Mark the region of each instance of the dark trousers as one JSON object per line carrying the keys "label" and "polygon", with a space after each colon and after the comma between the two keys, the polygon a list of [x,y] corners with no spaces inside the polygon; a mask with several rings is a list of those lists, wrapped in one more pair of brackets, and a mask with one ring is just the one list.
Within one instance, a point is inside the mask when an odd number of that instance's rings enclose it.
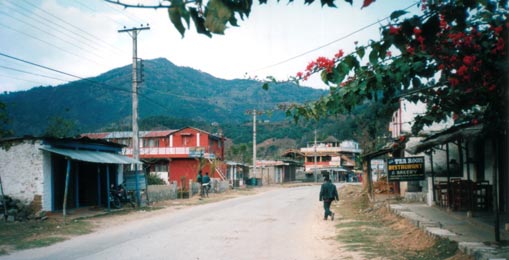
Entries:
{"label": "dark trousers", "polygon": [[332,202],[333,201],[329,199],[325,199],[323,202],[323,206],[325,211],[324,214],[324,219],[327,219],[329,215],[330,216],[332,215],[332,211],[331,213],[330,208]]}

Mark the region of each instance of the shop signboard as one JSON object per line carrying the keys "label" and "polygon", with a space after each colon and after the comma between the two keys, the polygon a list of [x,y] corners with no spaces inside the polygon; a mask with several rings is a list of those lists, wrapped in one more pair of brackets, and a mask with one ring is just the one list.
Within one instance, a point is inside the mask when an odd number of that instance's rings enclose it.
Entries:
{"label": "shop signboard", "polygon": [[417,181],[424,180],[425,178],[424,161],[424,157],[406,157],[402,158],[391,158],[387,160],[388,178],[389,181]]}

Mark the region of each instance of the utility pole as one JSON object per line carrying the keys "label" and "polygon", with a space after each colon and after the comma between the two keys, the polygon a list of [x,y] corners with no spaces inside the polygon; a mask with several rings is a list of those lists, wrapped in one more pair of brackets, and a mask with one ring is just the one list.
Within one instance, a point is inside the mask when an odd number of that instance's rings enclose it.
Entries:
{"label": "utility pole", "polygon": [[314,170],[315,182],[319,181],[318,180],[317,171],[317,143],[316,136],[317,132],[315,128],[314,133]]}
{"label": "utility pole", "polygon": [[[137,28],[126,29],[118,30],[119,33],[127,32],[133,40],[132,75],[132,140],[132,145],[133,157],[135,160],[139,160],[139,147],[140,149],[139,140],[138,117],[138,83],[140,82],[138,79],[138,73],[137,65],[138,61],[137,54],[137,37],[139,33],[143,30],[148,30],[151,28],[148,25],[144,27],[143,25]],[[137,206],[140,207],[141,197],[140,195],[139,182],[137,170],[137,164],[135,164],[133,168],[134,168],[136,183],[136,188]]]}
{"label": "utility pole", "polygon": [[138,85],[139,81],[137,77],[137,64],[138,60],[137,55],[137,35],[143,30],[147,30],[151,28],[147,26],[143,27],[143,25],[137,28],[126,29],[118,30],[119,33],[127,32],[131,37],[133,41],[132,74],[132,136],[133,158],[139,161],[139,140],[138,117]]}
{"label": "utility pole", "polygon": [[253,172],[255,179],[256,177],[256,109],[254,109],[253,112]]}

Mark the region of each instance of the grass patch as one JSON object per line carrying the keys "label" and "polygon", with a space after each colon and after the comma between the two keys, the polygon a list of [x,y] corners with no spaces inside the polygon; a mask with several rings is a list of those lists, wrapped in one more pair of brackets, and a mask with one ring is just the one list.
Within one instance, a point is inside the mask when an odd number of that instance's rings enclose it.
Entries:
{"label": "grass patch", "polygon": [[423,251],[419,252],[407,252],[406,258],[410,260],[429,260],[442,259],[446,259],[455,255],[458,250],[458,243],[447,239],[437,239],[436,243],[432,247],[428,248]]}
{"label": "grass patch", "polygon": [[4,248],[12,248],[17,250],[24,249],[47,246],[64,240],[72,236],[86,234],[92,232],[92,226],[87,222],[79,220],[74,220],[64,225],[64,224],[56,221],[48,220],[43,222],[30,221],[26,222],[16,222],[12,223],[0,222],[0,249],[1,247],[0,254],[6,254],[9,252]]}

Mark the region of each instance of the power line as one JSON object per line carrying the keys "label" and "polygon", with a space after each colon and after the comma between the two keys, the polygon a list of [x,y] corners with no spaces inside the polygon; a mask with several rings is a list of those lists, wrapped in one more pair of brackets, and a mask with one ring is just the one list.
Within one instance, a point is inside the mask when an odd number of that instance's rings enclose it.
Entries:
{"label": "power line", "polygon": [[86,57],[82,57],[61,47],[47,41],[41,39],[29,34],[19,30],[13,28],[7,25],[0,22],[0,25],[15,32],[22,34],[28,37],[44,43],[55,48],[60,50],[66,53],[81,59],[82,58],[84,58],[90,61],[99,65],[101,65],[101,64],[93,60]]}
{"label": "power line", "polygon": [[111,9],[123,15],[129,19],[130,19],[138,23],[138,24],[142,24],[145,23],[141,21],[138,17],[127,12],[123,12],[118,9],[113,7],[112,5],[107,3],[107,1],[101,0],[102,4],[103,3]]}
{"label": "power line", "polygon": [[21,78],[15,77],[10,75],[0,74],[0,78],[1,77],[9,78],[22,81],[31,82],[37,84],[41,84],[41,82],[39,81],[29,80],[25,78]]}
{"label": "power line", "polygon": [[[84,51],[85,50],[79,47],[74,43],[62,38],[55,34],[51,32],[37,26],[29,23],[25,21],[15,17],[7,13],[3,12],[0,11],[0,15],[1,14],[5,15],[19,22],[29,26],[37,30],[38,31],[43,32],[57,39],[70,45],[71,46],[76,48],[82,51]],[[85,53],[89,53],[97,57],[102,59],[104,57],[102,57],[97,54],[91,52],[87,52]],[[92,61],[94,60],[88,59]],[[90,46],[93,48],[95,47]],[[82,57],[85,58],[87,57]]]}
{"label": "power line", "polygon": [[111,86],[107,84],[78,76],[69,73],[56,69],[51,68],[47,66],[42,65],[32,62],[19,58],[0,52],[0,56],[3,56],[7,58],[11,59],[34,66],[48,70],[62,74],[69,76],[89,82],[94,84],[95,85],[102,85],[111,88],[111,89],[123,92],[131,93],[131,91],[116,87]]}
{"label": "power line", "polygon": [[[74,30],[69,29],[62,25],[55,22],[50,19],[39,14],[31,11],[17,2],[13,2],[10,4],[14,4],[16,8],[12,8],[13,11],[18,13],[23,16],[24,19],[31,19],[40,24],[44,24],[49,26],[54,30],[59,32],[66,36],[84,44],[90,47],[94,50],[98,50],[96,46],[91,45],[93,44],[102,44],[103,47],[106,47],[118,53],[124,55],[116,47],[112,47],[106,44],[102,40],[97,41],[85,36],[84,34],[78,33]],[[40,8],[36,6],[31,5],[39,10],[44,11]],[[31,3],[25,2],[29,4]]]}
{"label": "power line", "polygon": [[88,35],[96,40],[100,43],[106,44],[106,45],[111,47],[113,49],[118,49],[118,48],[112,45],[104,43],[105,42],[101,39],[78,27],[50,13],[45,10],[40,8],[29,1],[25,1],[25,2],[35,8],[40,10],[46,14],[67,25],[83,33]]}
{"label": "power line", "polygon": [[[257,69],[252,72],[254,72],[262,70],[265,70],[269,68],[275,67],[288,62],[306,55],[326,47],[343,40],[366,29],[379,23],[380,20],[377,21],[362,27],[354,31],[325,44],[317,47],[313,49],[309,50],[297,55],[276,63]],[[412,7],[418,4],[420,2],[417,2],[403,9],[404,10],[410,9]],[[383,20],[390,18],[390,15],[382,19]]]}
{"label": "power line", "polygon": [[23,70],[9,67],[0,65],[0,68],[4,68],[5,69],[19,72],[29,74],[46,78],[51,79],[58,80],[64,82],[68,82],[70,81],[66,80],[50,76],[40,74]]}

